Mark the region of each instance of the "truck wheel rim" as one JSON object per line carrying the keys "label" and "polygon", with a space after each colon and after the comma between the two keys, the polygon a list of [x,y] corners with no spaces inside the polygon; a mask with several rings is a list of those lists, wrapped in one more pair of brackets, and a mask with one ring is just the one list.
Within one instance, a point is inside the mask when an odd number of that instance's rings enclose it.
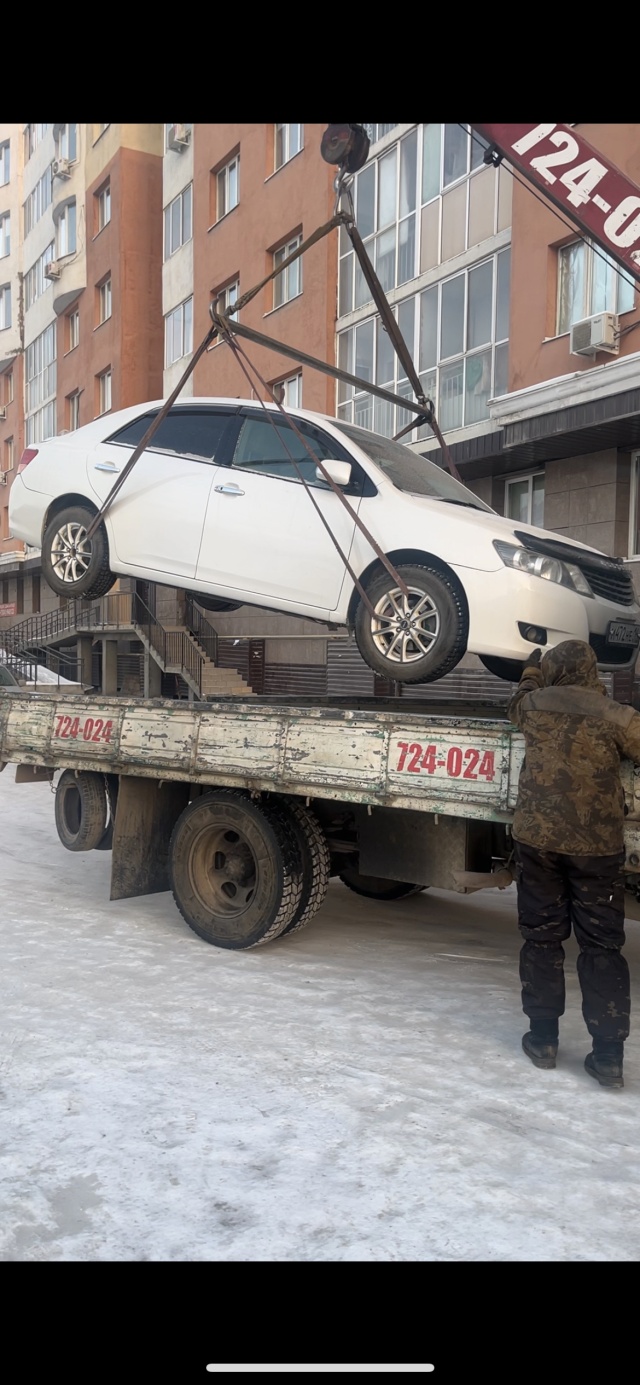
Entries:
{"label": "truck wheel rim", "polygon": [[375,617],[371,617],[371,634],[376,648],[390,663],[409,664],[417,662],[430,653],[439,635],[441,624],[439,611],[430,595],[420,588],[408,587],[408,598],[403,596],[399,588],[390,589],[375,605]]}
{"label": "truck wheel rim", "polygon": [[61,526],[55,535],[51,547],[51,560],[53,571],[60,580],[67,583],[74,583],[81,579],[88,571],[92,553],[92,544],[87,539],[87,530],[81,523],[71,521]]}
{"label": "truck wheel rim", "polygon": [[258,877],[258,866],[252,849],[244,834],[223,824],[209,826],[201,831],[194,841],[190,855],[189,870],[192,886],[203,907],[214,915],[232,919],[237,918],[249,908],[255,895]]}

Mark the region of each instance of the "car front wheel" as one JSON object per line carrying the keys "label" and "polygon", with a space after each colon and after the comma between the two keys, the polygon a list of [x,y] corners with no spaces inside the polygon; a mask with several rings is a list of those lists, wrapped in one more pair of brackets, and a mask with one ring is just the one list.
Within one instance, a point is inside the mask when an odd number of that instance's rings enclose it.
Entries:
{"label": "car front wheel", "polygon": [[109,567],[108,541],[104,525],[100,525],[91,539],[87,540],[87,532],[95,515],[89,508],[74,506],[58,512],[46,527],[42,545],[42,567],[47,583],[59,595],[69,598],[97,598],[107,593],[116,581]]}
{"label": "car front wheel", "polygon": [[407,598],[387,572],[378,573],[365,588],[374,611],[373,617],[361,600],[357,609],[355,623],[355,637],[361,656],[374,671],[388,679],[408,683],[429,683],[441,678],[455,668],[466,651],[467,619],[465,605],[456,585],[445,573],[422,565],[407,564],[396,567],[408,590]]}

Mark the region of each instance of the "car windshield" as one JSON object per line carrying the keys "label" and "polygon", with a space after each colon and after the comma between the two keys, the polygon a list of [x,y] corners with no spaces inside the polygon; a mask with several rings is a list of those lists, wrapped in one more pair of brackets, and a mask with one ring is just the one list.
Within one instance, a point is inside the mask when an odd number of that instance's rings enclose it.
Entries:
{"label": "car windshield", "polygon": [[332,423],[350,439],[356,443],[364,452],[385,474],[398,489],[409,493],[494,513],[488,506],[447,472],[404,445],[337,419],[331,419]]}

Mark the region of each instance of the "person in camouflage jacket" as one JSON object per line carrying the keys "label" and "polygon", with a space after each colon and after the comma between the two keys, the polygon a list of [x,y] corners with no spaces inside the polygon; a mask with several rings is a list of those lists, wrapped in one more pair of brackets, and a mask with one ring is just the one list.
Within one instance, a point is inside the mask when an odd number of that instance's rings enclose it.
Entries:
{"label": "person in camouflage jacket", "polygon": [[585,1061],[586,1070],[604,1086],[623,1087],[623,1044],[629,1033],[630,995],[629,971],[624,954],[624,799],[619,766],[624,756],[640,764],[640,714],[611,700],[598,677],[596,655],[587,643],[571,639],[542,655],[538,648],[529,659],[508,709],[509,719],[524,733],[525,749],[513,826],[520,931],[524,941],[519,960],[523,1009],[530,1022],[530,1032],[523,1037],[523,1049],[537,1067],[555,1068],[561,1015],[565,1010],[564,942],[573,927],[579,948],[578,967],[584,1018],[594,1046]]}

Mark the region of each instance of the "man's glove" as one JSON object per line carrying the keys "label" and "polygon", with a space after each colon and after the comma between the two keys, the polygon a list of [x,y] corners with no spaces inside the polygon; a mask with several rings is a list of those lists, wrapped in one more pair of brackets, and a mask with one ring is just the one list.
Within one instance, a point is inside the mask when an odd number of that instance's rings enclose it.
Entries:
{"label": "man's glove", "polygon": [[542,656],[542,652],[541,648],[536,648],[524,662],[522,676],[524,677],[529,669],[535,668],[539,670]]}

